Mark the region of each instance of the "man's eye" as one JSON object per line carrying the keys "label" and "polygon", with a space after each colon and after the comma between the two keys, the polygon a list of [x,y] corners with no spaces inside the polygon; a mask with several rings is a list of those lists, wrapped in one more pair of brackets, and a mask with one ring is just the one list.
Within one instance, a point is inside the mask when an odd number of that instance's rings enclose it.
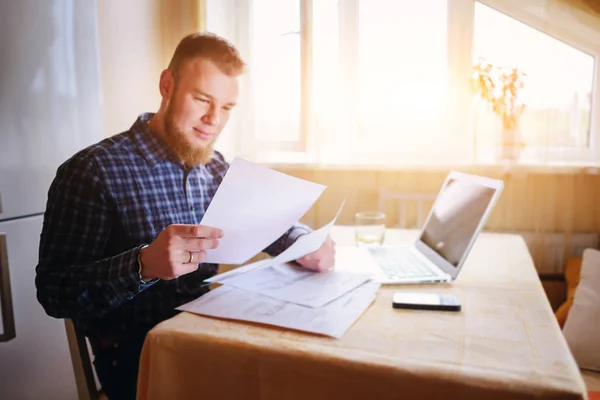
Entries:
{"label": "man's eye", "polygon": [[196,98],[197,101],[204,103],[209,103],[209,100],[204,98]]}

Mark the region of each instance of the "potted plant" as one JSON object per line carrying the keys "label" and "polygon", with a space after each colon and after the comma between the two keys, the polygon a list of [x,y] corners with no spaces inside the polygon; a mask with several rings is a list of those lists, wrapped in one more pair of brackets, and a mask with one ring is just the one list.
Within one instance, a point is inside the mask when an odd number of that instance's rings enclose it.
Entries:
{"label": "potted plant", "polygon": [[519,128],[519,122],[525,107],[520,97],[521,91],[524,87],[524,79],[526,75],[516,67],[497,67],[481,57],[475,65],[472,79],[472,87],[478,100],[489,105],[494,113],[502,118],[502,129],[500,143],[500,159],[517,160],[525,144],[522,139]]}

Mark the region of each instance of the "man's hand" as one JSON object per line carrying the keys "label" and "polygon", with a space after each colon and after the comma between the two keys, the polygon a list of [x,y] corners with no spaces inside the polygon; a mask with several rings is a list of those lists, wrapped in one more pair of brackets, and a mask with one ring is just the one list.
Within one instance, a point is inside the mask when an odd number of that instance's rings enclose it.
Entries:
{"label": "man's hand", "polygon": [[141,258],[143,266],[141,277],[145,280],[156,278],[170,280],[197,270],[199,264],[207,257],[204,250],[217,248],[218,244],[218,239],[224,236],[220,229],[201,225],[183,225],[173,224],[164,229],[149,246],[141,250]]}
{"label": "man's hand", "polygon": [[335,242],[328,236],[324,243],[317,251],[308,254],[296,261],[301,265],[306,268],[320,272],[329,270],[334,267],[335,259]]}

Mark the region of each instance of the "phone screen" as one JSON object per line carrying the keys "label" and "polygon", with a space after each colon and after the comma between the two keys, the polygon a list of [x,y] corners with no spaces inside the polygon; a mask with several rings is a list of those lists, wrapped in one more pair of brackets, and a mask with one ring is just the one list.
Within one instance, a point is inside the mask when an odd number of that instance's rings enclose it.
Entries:
{"label": "phone screen", "polygon": [[393,306],[397,308],[427,309],[454,310],[460,310],[460,301],[457,296],[444,294],[411,292],[396,292],[393,297]]}

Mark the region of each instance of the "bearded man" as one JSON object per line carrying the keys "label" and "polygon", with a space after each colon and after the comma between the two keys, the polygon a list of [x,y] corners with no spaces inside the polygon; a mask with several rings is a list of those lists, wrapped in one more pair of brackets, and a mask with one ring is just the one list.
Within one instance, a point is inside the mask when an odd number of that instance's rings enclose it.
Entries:
{"label": "bearded man", "polygon": [[[146,333],[158,323],[175,315],[177,306],[195,299],[210,290],[202,281],[217,273],[218,265],[203,262],[207,249],[217,248],[220,238],[228,234],[218,228],[199,224],[229,166],[223,156],[212,148],[237,103],[240,76],[244,71],[245,65],[238,52],[229,42],[215,35],[197,33],[186,36],[178,45],[167,69],[161,73],[159,85],[162,100],[158,112],[140,115],[130,129],[80,151],[60,166],[49,190],[36,273],[37,297],[49,316],[74,320],[77,330],[89,338],[94,354],[94,365],[103,390],[110,399],[135,399],[139,358]],[[334,244],[329,238],[319,250],[298,260],[300,265],[318,271],[329,269],[334,263]],[[264,250],[273,257],[278,254],[311,229],[298,223]]]}

